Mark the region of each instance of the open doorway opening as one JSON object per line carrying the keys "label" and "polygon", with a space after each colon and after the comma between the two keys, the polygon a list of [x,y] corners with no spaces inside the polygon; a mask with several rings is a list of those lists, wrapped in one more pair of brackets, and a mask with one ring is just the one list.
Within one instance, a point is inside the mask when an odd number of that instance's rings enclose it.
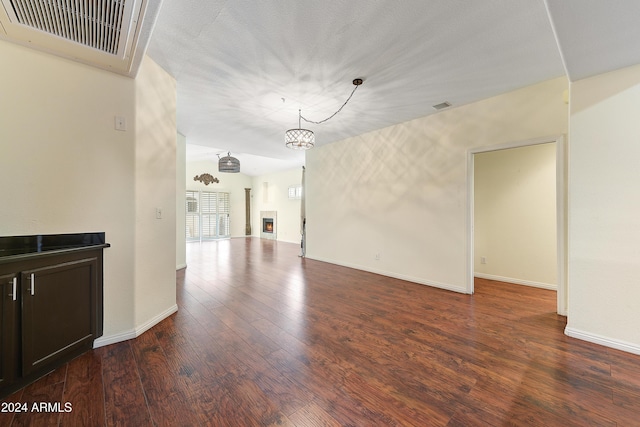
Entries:
{"label": "open doorway opening", "polygon": [[566,315],[567,300],[566,289],[566,175],[564,138],[559,136],[486,147],[470,150],[468,154],[469,223],[468,228],[468,292],[473,294],[474,276],[557,290],[557,313]]}

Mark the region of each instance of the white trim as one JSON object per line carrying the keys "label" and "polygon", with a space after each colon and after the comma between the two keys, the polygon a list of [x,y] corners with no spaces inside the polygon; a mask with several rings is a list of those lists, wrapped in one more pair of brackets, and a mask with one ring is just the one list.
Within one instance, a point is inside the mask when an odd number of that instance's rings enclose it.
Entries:
{"label": "white trim", "polygon": [[287,240],[281,239],[276,240],[279,242],[288,243],[299,245],[301,244],[300,240],[296,241]]}
{"label": "white trim", "polygon": [[557,291],[557,285],[553,284],[532,281],[520,279],[480,273],[475,272],[474,275],[475,277],[484,279],[510,283],[514,284],[534,287],[551,290]]}
{"label": "white trim", "polygon": [[564,136],[559,136],[556,140],[556,216],[557,238],[557,289],[558,293],[557,298],[557,313],[564,316],[568,315],[568,281],[567,279],[568,239],[566,223],[568,218],[568,180],[567,147]]}
{"label": "white trim", "polygon": [[377,274],[382,276],[389,277],[414,283],[455,292],[458,293],[467,293],[465,288],[463,287],[432,281],[427,281],[411,276],[399,274],[387,271],[379,270],[355,264],[343,263],[332,260],[307,256],[306,258],[317,261],[324,262],[345,267]]}
{"label": "white trim", "polygon": [[171,315],[178,311],[178,307],[175,303],[174,305],[133,330],[128,331],[108,336],[103,336],[95,340],[93,346],[94,349],[104,346],[136,338]]}
{"label": "white trim", "polygon": [[185,262],[184,264],[180,264],[176,266],[176,271],[177,271],[187,268],[187,264]]}
{"label": "white trim", "polygon": [[567,315],[567,276],[566,272],[567,248],[567,239],[565,223],[567,216],[566,187],[568,178],[566,172],[566,158],[565,139],[562,134],[546,137],[470,149],[467,152],[467,248],[466,252],[467,258],[466,276],[467,274],[466,293],[473,294],[474,290],[473,280],[474,276],[474,154],[549,143],[556,143],[556,190],[557,198],[556,205],[557,261],[557,313],[561,315]]}
{"label": "white trim", "polygon": [[94,349],[104,346],[113,344],[135,338],[139,335],[136,335],[135,331],[131,330],[130,331],[124,332],[118,334],[107,336],[103,336],[95,340],[93,344]]}
{"label": "white trim", "polygon": [[640,355],[640,346],[625,341],[614,339],[568,327],[567,325],[564,332],[567,336],[601,345],[634,354]]}

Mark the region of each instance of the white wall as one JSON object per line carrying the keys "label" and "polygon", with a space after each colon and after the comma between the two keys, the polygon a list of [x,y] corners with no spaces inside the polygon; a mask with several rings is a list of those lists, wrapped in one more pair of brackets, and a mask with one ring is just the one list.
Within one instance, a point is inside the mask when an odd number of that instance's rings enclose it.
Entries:
{"label": "white wall", "polygon": [[[196,191],[217,191],[230,193],[230,206],[231,210],[230,219],[231,237],[240,237],[245,236],[246,213],[245,210],[245,188],[251,188],[251,177],[240,173],[222,173],[218,172],[218,164],[217,160],[189,161],[186,166],[186,186],[187,190]],[[193,177],[208,173],[217,178],[221,182],[207,185],[199,181],[194,181]],[[184,194],[183,196],[183,207],[184,205]],[[184,232],[184,224],[182,228]]]}
{"label": "white wall", "polygon": [[[171,78],[146,60],[138,78],[134,80],[6,42],[0,41],[2,95],[0,103],[0,185],[0,235],[42,234],[104,231],[111,247],[104,250],[104,339],[130,338],[144,318],[162,313],[171,293],[175,297],[175,268],[163,278],[158,271],[150,278],[159,279],[152,291],[161,294],[159,301],[137,298],[136,287],[141,285],[135,281],[141,272],[151,270],[157,259],[170,259],[171,268],[175,261],[174,225],[164,227],[166,222],[175,221],[175,183],[169,184],[160,176],[168,169],[171,180],[175,170],[175,158],[171,157],[168,139],[153,143],[156,134],[138,135],[149,117],[165,118],[171,115],[171,103],[154,104],[152,96],[136,101],[136,96],[157,84],[155,90],[171,98]],[[141,218],[137,218],[137,209],[161,205],[165,210],[165,223],[154,223],[155,212],[140,212]],[[115,131],[114,115],[125,116],[128,126],[128,131]],[[162,150],[149,173],[142,171],[153,158],[156,148]],[[143,250],[146,241],[159,243],[151,251]],[[148,196],[137,194],[142,189],[151,190]],[[138,185],[137,180],[144,178],[150,185]],[[136,114],[142,110],[149,110],[143,117]]]}
{"label": "white wall", "polygon": [[459,291],[467,291],[467,249],[469,233],[467,229],[467,153],[469,149],[567,133],[568,109],[562,98],[567,86],[566,78],[559,78],[485,100],[310,150],[306,155],[307,177],[307,257]]}
{"label": "white wall", "polygon": [[[557,289],[556,185],[556,147],[554,143],[549,143],[474,154],[474,199],[475,239],[474,262],[476,276],[551,289]],[[486,263],[480,263],[483,256]]]}
{"label": "white wall", "polygon": [[571,83],[571,118],[569,164],[569,269],[568,273],[569,309],[567,334],[640,354],[640,193],[637,188],[640,181],[640,122],[638,115],[640,100],[640,66],[635,66]]}
{"label": "white wall", "polygon": [[135,237],[136,241],[135,254],[135,319],[136,330],[145,330],[157,322],[158,317],[164,318],[168,314],[177,310],[175,285],[176,235],[176,86],[173,78],[149,58],[144,57],[135,82],[136,107],[135,132],[135,190],[136,224]]}
{"label": "white wall", "polygon": [[300,244],[301,239],[300,226],[300,199],[288,199],[288,190],[290,186],[300,185],[302,177],[302,168],[297,168],[289,170],[260,176],[252,178],[252,235],[259,237],[261,232],[260,211],[277,211],[277,240]]}

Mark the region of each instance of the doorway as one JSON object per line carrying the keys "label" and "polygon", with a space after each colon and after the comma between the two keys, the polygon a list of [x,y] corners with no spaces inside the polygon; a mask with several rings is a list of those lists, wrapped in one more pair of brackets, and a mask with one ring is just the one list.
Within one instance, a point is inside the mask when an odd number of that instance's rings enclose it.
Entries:
{"label": "doorway", "polygon": [[516,148],[531,147],[543,144],[555,144],[555,183],[556,195],[555,206],[556,272],[557,294],[557,313],[566,316],[567,299],[566,268],[566,182],[565,147],[563,135],[550,137],[472,149],[468,153],[467,166],[468,182],[468,236],[467,240],[468,266],[467,293],[474,293],[474,284],[476,255],[483,257],[483,254],[475,254],[476,246],[475,214],[476,216],[475,173],[476,155]]}

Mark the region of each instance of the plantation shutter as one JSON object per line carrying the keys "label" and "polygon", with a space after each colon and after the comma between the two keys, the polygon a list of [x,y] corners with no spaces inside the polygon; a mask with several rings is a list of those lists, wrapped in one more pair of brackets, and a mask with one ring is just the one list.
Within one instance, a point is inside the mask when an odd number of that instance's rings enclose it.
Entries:
{"label": "plantation shutter", "polygon": [[186,240],[200,240],[200,225],[199,202],[199,192],[195,191],[186,191]]}
{"label": "plantation shutter", "polygon": [[199,241],[203,240],[230,237],[230,193],[199,191],[186,191],[186,238],[190,241]]}
{"label": "plantation shutter", "polygon": [[202,231],[202,239],[208,239],[217,237],[216,222],[216,211],[217,193],[213,192],[202,192],[201,193],[201,209]]}
{"label": "plantation shutter", "polygon": [[219,193],[218,204],[218,233],[219,237],[230,237],[230,200],[229,193]]}

